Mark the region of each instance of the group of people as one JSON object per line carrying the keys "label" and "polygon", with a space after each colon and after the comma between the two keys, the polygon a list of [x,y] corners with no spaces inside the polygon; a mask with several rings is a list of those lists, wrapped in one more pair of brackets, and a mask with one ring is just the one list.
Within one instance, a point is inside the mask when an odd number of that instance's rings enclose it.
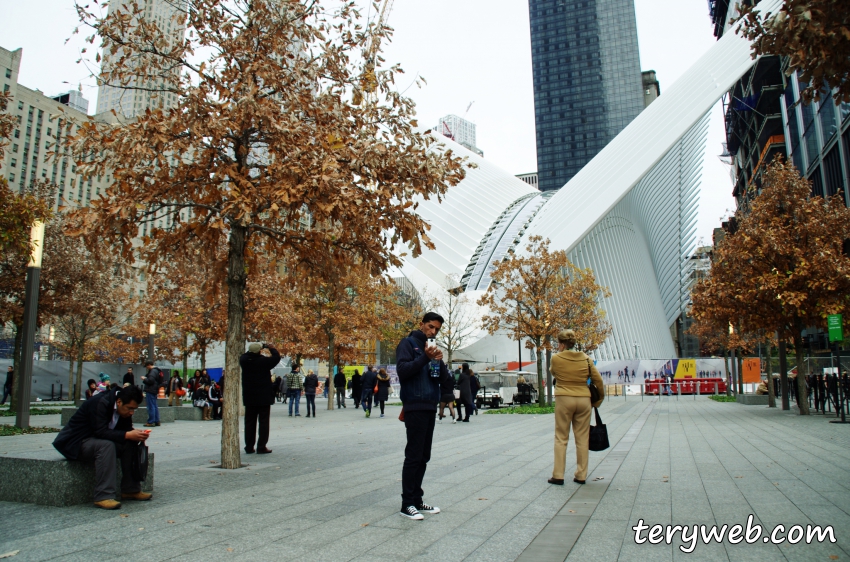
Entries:
{"label": "group of people", "polygon": [[[448,407],[453,424],[459,421],[464,422],[469,422],[470,415],[476,412],[475,398],[480,388],[480,382],[467,363],[463,363],[460,370],[456,373],[454,377],[450,377],[441,382],[441,392],[438,418],[441,422],[445,417],[445,408]],[[461,414],[463,408],[466,412],[465,417]],[[457,418],[455,418],[455,408],[457,412]]]}
{"label": "group of people", "polygon": [[[432,342],[444,322],[438,313],[427,312],[418,328],[401,341],[396,350],[398,377],[403,408],[399,418],[405,425],[406,441],[402,470],[401,515],[412,520],[422,520],[425,514],[440,514],[440,508],[425,503],[422,485],[430,457],[436,421],[447,405],[452,411],[457,381],[459,401],[466,407],[466,419],[474,409],[474,374],[465,363],[456,380],[443,361],[442,351]],[[124,387],[113,386],[93,392],[54,440],[54,447],[68,459],[94,462],[96,477],[94,497],[96,507],[116,510],[122,504],[116,498],[117,459],[122,463],[121,500],[150,500],[152,495],[141,491],[141,482],[134,480],[132,466],[137,444],[148,440],[150,430],[134,430],[131,417],[142,402],[143,391],[132,382]],[[569,329],[558,334],[559,352],[553,356],[551,368],[555,386],[555,427],[554,468],[549,484],[564,484],[565,458],[570,426],[576,441],[577,464],[573,481],[583,485],[587,474],[589,421],[592,407],[599,405],[604,397],[602,378],[587,355],[575,349],[575,334]],[[243,403],[245,407],[245,453],[268,454],[273,452],[268,448],[270,408],[275,401],[276,390],[272,370],[281,360],[280,352],[271,344],[252,343],[240,358]],[[350,386],[354,392],[360,384],[360,394],[353,392],[355,403],[369,414],[374,400],[382,408],[389,390],[389,377],[383,368],[376,372],[371,367]],[[308,397],[308,415],[315,415],[315,394],[319,384],[314,372],[302,379],[297,364],[286,377],[290,411],[298,415],[298,403],[302,389]],[[148,363],[144,379],[145,393],[164,382],[158,369]],[[197,372],[192,383],[193,393],[214,387]],[[591,404],[591,383],[598,392],[597,403]],[[183,388],[175,383],[169,390]]]}

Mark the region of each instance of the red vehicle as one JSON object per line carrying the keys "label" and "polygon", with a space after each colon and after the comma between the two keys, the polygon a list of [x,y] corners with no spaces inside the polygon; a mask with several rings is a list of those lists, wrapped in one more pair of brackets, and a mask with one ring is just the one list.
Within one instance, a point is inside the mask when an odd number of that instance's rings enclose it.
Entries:
{"label": "red vehicle", "polygon": [[653,379],[645,381],[645,394],[651,395],[668,394],[668,385],[670,393],[675,394],[679,393],[684,394],[712,394],[716,393],[725,394],[727,389],[725,380],[721,378],[717,377],[715,378],[695,378],[669,379],[669,382],[659,379]]}

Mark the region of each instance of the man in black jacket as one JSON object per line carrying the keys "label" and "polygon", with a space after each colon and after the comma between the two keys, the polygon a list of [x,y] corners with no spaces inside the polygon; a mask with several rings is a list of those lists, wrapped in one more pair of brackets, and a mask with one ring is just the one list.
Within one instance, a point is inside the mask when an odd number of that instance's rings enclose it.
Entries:
{"label": "man in black jacket", "polygon": [[370,417],[371,412],[374,386],[377,384],[377,374],[370,364],[361,379],[362,392],[361,393],[361,403],[365,412],[365,417]]}
{"label": "man in black jacket", "polygon": [[159,389],[164,382],[163,377],[160,370],[154,366],[153,362],[147,361],[145,365],[147,372],[143,379],[146,406],[148,415],[148,422],[143,426],[148,427],[160,426],[160,418],[157,400]]}
{"label": "man in black jacket", "polygon": [[127,371],[123,377],[122,384],[124,386],[135,386],[135,378],[132,367],[128,367]]}
{"label": "man in black jacket", "polygon": [[[242,372],[243,403],[245,407],[245,452],[251,454],[255,452],[255,441],[257,454],[265,454],[273,452],[266,447],[269,436],[269,428],[270,408],[274,401],[274,391],[271,375],[271,371],[281,360],[280,352],[269,344],[252,343],[239,360]],[[261,355],[262,350],[267,350],[270,356]],[[259,436],[257,436],[257,426],[259,420]]]}
{"label": "man in black jacket", "polygon": [[441,509],[424,503],[422,485],[431,450],[437,407],[440,397],[440,383],[450,376],[439,349],[428,341],[436,336],[443,323],[443,319],[438,313],[428,312],[424,316],[419,329],[414,331],[400,342],[396,350],[396,366],[400,384],[400,389],[407,439],[402,475],[402,508],[399,515],[415,520],[425,519],[420,513],[439,513]]}
{"label": "man in black jacket", "polygon": [[146,441],[149,435],[148,431],[133,429],[131,417],[142,401],[142,392],[138,387],[130,386],[115,390],[107,390],[85,401],[54,440],[53,446],[70,461],[94,461],[96,480],[94,491],[94,505],[104,509],[117,509],[122,505],[115,500],[117,471],[116,458],[121,458],[122,473],[121,490],[123,499],[142,501],[149,500],[152,495],[141,491],[141,482],[133,481],[131,467],[133,455],[137,454],[137,443]]}
{"label": "man in black jacket", "polygon": [[8,366],[7,372],[5,381],[3,389],[3,398],[1,404],[5,404],[6,400],[12,393],[13,389],[14,371],[12,366]]}
{"label": "man in black jacket", "polygon": [[337,398],[337,407],[346,408],[345,401],[345,391],[346,379],[345,375],[342,371],[338,369],[338,372],[334,376],[333,382],[334,382],[335,391]]}

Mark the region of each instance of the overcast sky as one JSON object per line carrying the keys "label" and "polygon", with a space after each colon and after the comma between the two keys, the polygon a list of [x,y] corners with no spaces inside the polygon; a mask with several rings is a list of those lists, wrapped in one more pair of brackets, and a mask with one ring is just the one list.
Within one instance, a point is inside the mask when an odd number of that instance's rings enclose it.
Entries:
{"label": "overcast sky", "polygon": [[[477,143],[488,159],[512,174],[536,171],[531,58],[527,0],[395,0],[388,24],[395,28],[394,42],[385,46],[385,57],[389,63],[401,63],[411,83],[418,72],[429,84],[423,89],[410,88],[406,93],[417,101],[421,124],[431,124],[443,115],[451,113],[466,117],[477,124]],[[93,114],[96,103],[96,88],[88,69],[76,63],[83,43],[80,35],[68,40],[77,23],[72,0],[0,0],[0,46],[10,50],[24,48],[19,82],[52,95],[81,85]],[[663,92],[715,42],[705,0],[635,0],[641,63],[643,70],[655,69]],[[718,160],[724,135],[721,108],[714,108],[706,151],[697,236],[710,244],[712,228],[719,226],[719,219],[734,207],[729,169]]]}

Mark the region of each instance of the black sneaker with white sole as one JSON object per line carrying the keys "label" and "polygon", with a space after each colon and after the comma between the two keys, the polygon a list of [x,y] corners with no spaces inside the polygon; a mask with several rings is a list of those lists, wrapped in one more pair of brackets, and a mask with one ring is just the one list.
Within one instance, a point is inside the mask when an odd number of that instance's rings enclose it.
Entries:
{"label": "black sneaker with white sole", "polygon": [[424,513],[435,514],[440,513],[439,507],[431,506],[423,503],[417,507],[418,511]]}
{"label": "black sneaker with white sole", "polygon": [[407,506],[400,511],[399,514],[409,519],[416,520],[423,520],[424,518],[420,512],[413,506]]}

